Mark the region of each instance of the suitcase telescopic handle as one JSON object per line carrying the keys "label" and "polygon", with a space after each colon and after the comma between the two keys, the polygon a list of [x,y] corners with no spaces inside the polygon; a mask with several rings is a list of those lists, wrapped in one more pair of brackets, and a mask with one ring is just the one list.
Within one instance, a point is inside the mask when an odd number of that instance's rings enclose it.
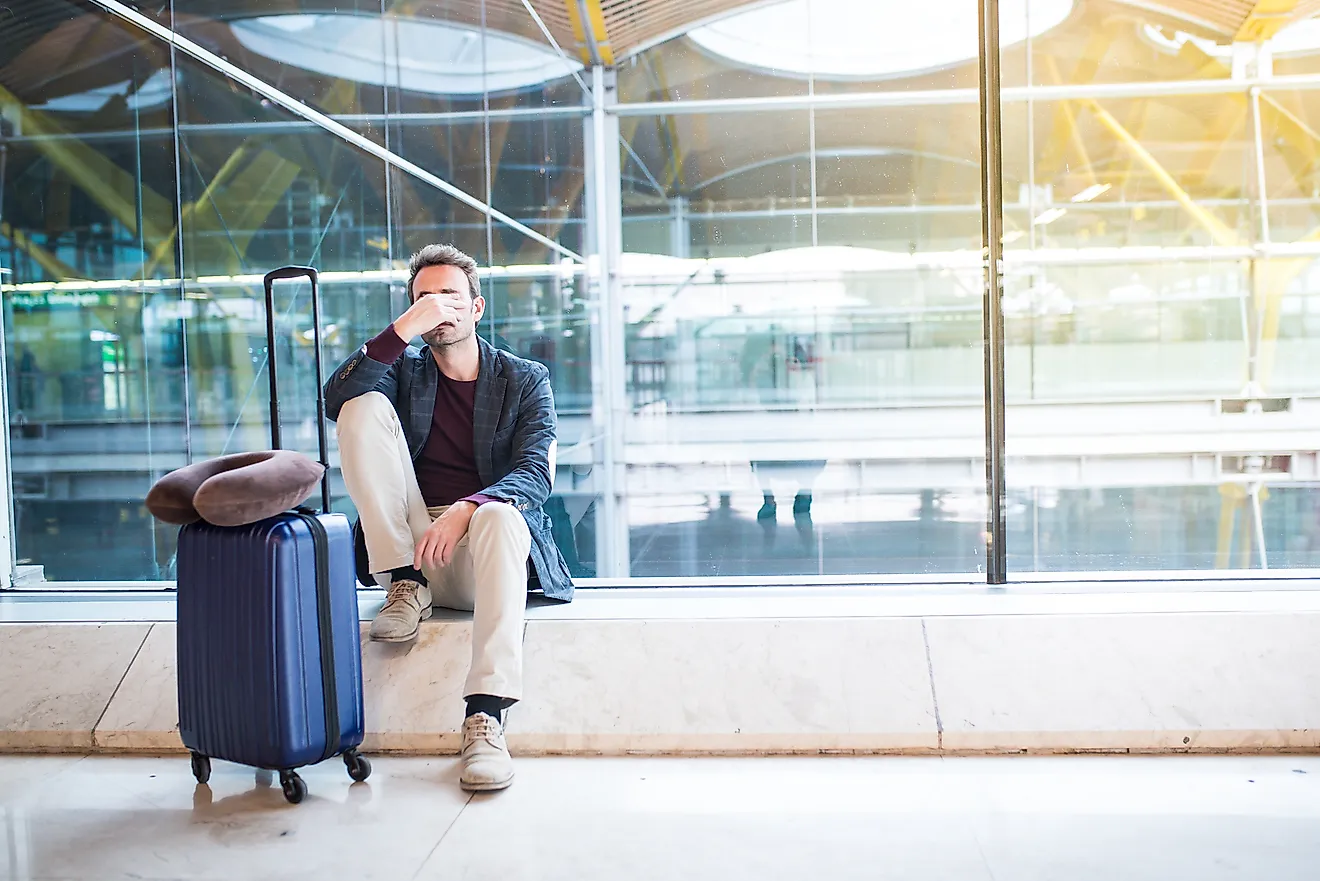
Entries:
{"label": "suitcase telescopic handle", "polygon": [[286,266],[271,271],[264,276],[270,400],[271,438],[273,449],[281,449],[281,428],[278,393],[275,313],[273,289],[274,281],[308,278],[311,284],[312,317],[317,403],[317,429],[319,460],[325,470],[321,481],[322,513],[330,513],[329,467],[327,434],[325,413],[326,407],[323,383],[322,342],[322,324],[317,269],[307,266]]}

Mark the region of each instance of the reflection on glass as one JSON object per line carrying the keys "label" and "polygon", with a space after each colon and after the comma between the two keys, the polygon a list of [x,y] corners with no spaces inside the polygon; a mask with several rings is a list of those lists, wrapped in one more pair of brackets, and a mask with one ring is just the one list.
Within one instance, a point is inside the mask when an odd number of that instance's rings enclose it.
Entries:
{"label": "reflection on glass", "polygon": [[[1005,83],[1064,87],[1043,100],[1016,98],[1005,107],[1004,156],[1009,484],[1009,566],[1019,570],[1278,568],[1314,565],[1320,545],[1320,499],[1315,462],[1320,430],[1305,401],[1320,390],[1320,374],[1304,366],[1320,348],[1313,295],[1315,194],[1307,157],[1314,148],[1309,109],[1320,93],[1305,90],[1252,94],[1250,79],[1297,67],[1312,49],[1315,22],[1267,21],[1260,43],[1234,40],[1249,11],[1217,10],[1210,21],[1179,21],[1176,13],[1133,10],[1120,28],[1095,4],[1079,4],[1075,14],[1048,34],[1004,51]],[[1049,12],[1045,0],[1032,0],[1025,9],[1004,10],[1004,23]],[[1178,82],[1200,80],[1223,85],[1204,94],[1179,94]],[[1093,84],[1131,84],[1128,90],[1082,92]],[[1301,253],[1269,254],[1279,242],[1303,246]]]}
{"label": "reflection on glass", "polygon": [[483,33],[480,27],[456,21],[337,11],[311,14],[289,14],[242,19],[230,25],[236,38],[246,49],[306,70],[375,85],[391,85],[408,92],[453,96],[479,96],[483,91],[500,92],[519,90],[570,75],[582,66],[535,42],[514,35],[488,30]]}
{"label": "reflection on glass", "polygon": [[[153,478],[180,462],[184,445],[174,387],[182,380],[177,288],[163,281],[176,275],[175,254],[168,244],[176,214],[168,52],[133,31],[74,4],[54,2],[24,7],[23,27],[0,27],[0,54],[13,72],[0,87],[0,281],[7,283],[4,305],[17,554],[20,564],[42,566],[47,578],[154,579],[169,556],[140,502]],[[80,75],[60,78],[53,68],[72,42],[80,46]]]}
{"label": "reflection on glass", "polygon": [[[0,93],[0,239],[19,554],[58,578],[169,578],[173,539],[144,516],[140,500],[154,477],[192,458],[266,444],[265,359],[259,275],[277,264],[311,261],[324,272],[327,362],[336,363],[403,311],[405,259],[429,242],[452,241],[481,262],[494,343],[549,365],[561,419],[560,462],[551,514],[559,543],[577,576],[837,575],[977,571],[984,553],[980,181],[975,0],[817,0],[721,5],[701,21],[671,3],[625,18],[607,7],[620,102],[669,101],[673,107],[605,113],[608,143],[621,151],[596,165],[587,39],[574,35],[572,9],[542,5],[544,31],[521,3],[252,0],[239,14],[196,0],[138,6],[249,71],[588,259],[584,266],[264,102],[183,55],[173,73],[167,48],[77,3],[50,0],[0,36],[8,76]],[[1315,18],[1271,20],[1254,43],[1235,39],[1246,15],[1221,5],[1194,22],[1169,4],[1002,0],[1004,138],[1010,565],[1017,571],[1315,566],[1320,543],[1316,354],[1320,343],[1320,227],[1315,170],[1320,88],[1278,75],[1316,73]],[[279,292],[280,362],[290,443],[313,449],[307,286],[290,283]],[[683,101],[753,99],[697,109]]]}
{"label": "reflection on glass", "polygon": [[809,118],[805,111],[712,115],[696,114],[628,118],[621,123],[629,161],[623,166],[623,251],[662,254],[678,257],[747,255],[812,244],[812,193]]}
{"label": "reflection on glass", "polygon": [[[975,106],[941,106],[802,111],[737,108],[735,112],[624,117],[622,290],[629,413],[626,421],[628,537],[632,574],[811,576],[974,571],[982,565],[984,518],[979,240],[979,154]],[[683,37],[709,54],[718,46],[752,93],[779,93],[795,80],[794,62],[820,82],[861,58],[811,56],[808,42],[798,60],[779,51],[779,66],[758,62],[753,53],[794,39],[778,25],[809,12],[806,3],[761,7]],[[930,23],[925,10],[907,13]]]}

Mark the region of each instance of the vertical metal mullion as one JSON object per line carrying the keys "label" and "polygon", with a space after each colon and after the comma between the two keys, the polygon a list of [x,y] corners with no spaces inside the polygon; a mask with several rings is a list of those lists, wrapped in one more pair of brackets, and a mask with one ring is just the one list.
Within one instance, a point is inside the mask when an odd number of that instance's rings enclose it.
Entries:
{"label": "vertical metal mullion", "polygon": [[[489,91],[487,81],[487,44],[488,28],[486,0],[481,1],[482,89],[483,162],[484,170],[484,197],[487,205],[493,205],[493,159],[491,145],[490,110]],[[486,259],[487,265],[493,265],[494,259],[493,234],[493,219],[487,212],[485,226],[487,254]],[[493,321],[488,324],[488,329],[494,339]]]}
{"label": "vertical metal mullion", "polygon": [[1268,210],[1268,199],[1260,104],[1261,92],[1260,87],[1251,87],[1249,94],[1249,101],[1252,117],[1257,194],[1259,217],[1259,233],[1261,244],[1267,246],[1271,244],[1271,237]]}
{"label": "vertical metal mullion", "polygon": [[[3,580],[0,589],[15,588],[17,581],[17,554],[16,513],[13,489],[13,463],[9,429],[11,413],[8,389],[8,353],[7,328],[13,327],[10,297],[4,297],[0,310],[0,427],[0,462],[5,468],[5,477],[0,483],[0,492],[3,496],[5,519],[0,522],[0,558],[4,564]],[[0,220],[3,220],[8,150],[3,130],[0,128]],[[4,280],[5,273],[13,271],[12,261],[8,268],[0,264],[0,283]]]}
{"label": "vertical metal mullion", "polygon": [[1003,247],[1002,164],[999,14],[999,0],[980,0],[979,9],[981,187],[984,285],[983,332],[984,355],[987,518],[986,543],[987,582],[992,585],[1003,585],[1007,579],[1006,563],[1005,404],[1005,334],[1002,304],[1003,288]]}
{"label": "vertical metal mullion", "polygon": [[[819,230],[817,169],[818,165],[817,149],[816,112],[814,100],[808,110],[810,194],[811,228],[811,243],[813,248],[819,246]],[[811,57],[810,72],[808,76],[808,97],[814,99],[815,95],[815,76],[816,60],[814,56],[813,28],[814,24],[814,2],[807,0],[807,44]]]}
{"label": "vertical metal mullion", "polygon": [[[382,107],[384,144],[387,150],[393,150],[391,134],[393,129],[390,95],[391,86],[390,49],[392,44],[395,48],[395,68],[397,72],[397,34],[391,45],[389,29],[398,26],[389,15],[385,0],[380,1],[383,66],[382,75]],[[393,189],[392,184],[393,170],[388,163],[383,163],[383,191],[385,207],[385,233],[387,265],[391,267],[395,266],[395,251]],[[389,317],[395,314],[394,287],[393,282],[387,282],[387,309]]]}
{"label": "vertical metal mullion", "polygon": [[[142,381],[147,462],[147,470],[153,485],[158,477],[154,457],[154,436],[157,426],[153,425],[151,400],[152,388],[150,345],[147,338],[145,317],[147,312],[149,295],[143,286],[139,285],[139,315],[142,331],[141,347],[143,364]],[[144,226],[144,205],[142,195],[143,185],[141,111],[136,108],[133,113],[135,132],[135,177],[137,185],[135,193],[135,218],[140,252],[138,278],[146,281],[147,253]],[[151,533],[152,560],[159,560],[158,531],[152,528]],[[140,75],[135,62],[133,68],[134,84]],[[156,578],[169,575],[159,571],[160,565],[156,563]],[[122,296],[118,301],[122,305]]]}
{"label": "vertical metal mullion", "polygon": [[[169,47],[171,86],[171,108],[175,166],[175,185],[176,231],[175,235],[176,267],[179,281],[180,323],[180,337],[184,423],[184,442],[185,464],[191,464],[193,456],[191,409],[191,382],[189,358],[187,309],[189,304],[186,294],[186,275],[184,265],[184,248],[182,174],[183,151],[181,141],[178,82],[177,45],[171,40]],[[171,2],[171,30],[173,25],[173,6]]]}

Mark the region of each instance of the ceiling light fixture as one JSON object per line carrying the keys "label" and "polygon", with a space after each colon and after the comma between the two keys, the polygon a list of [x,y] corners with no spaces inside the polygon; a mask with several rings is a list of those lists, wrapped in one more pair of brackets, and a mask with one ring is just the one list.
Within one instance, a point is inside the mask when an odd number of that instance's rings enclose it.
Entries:
{"label": "ceiling light fixture", "polygon": [[1061,218],[1067,214],[1067,210],[1060,207],[1056,207],[1044,211],[1033,220],[1033,224],[1039,226],[1043,226]]}
{"label": "ceiling light fixture", "polygon": [[1082,203],[1089,202],[1101,195],[1107,192],[1112,188],[1112,184],[1101,184],[1097,183],[1090,186],[1073,196],[1071,200],[1074,203]]}

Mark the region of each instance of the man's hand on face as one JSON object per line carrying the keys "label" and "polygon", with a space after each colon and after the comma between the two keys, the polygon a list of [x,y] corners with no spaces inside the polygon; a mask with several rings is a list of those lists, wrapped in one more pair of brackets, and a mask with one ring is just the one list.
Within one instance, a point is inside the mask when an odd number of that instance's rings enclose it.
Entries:
{"label": "man's hand on face", "polygon": [[393,326],[397,334],[406,341],[430,331],[443,324],[457,325],[460,320],[463,301],[459,295],[443,293],[421,295],[409,309],[394,322]]}
{"label": "man's hand on face", "polygon": [[467,533],[471,519],[478,507],[476,503],[468,501],[460,501],[449,507],[439,518],[433,522],[416,548],[414,566],[420,570],[424,567],[438,568],[449,564],[453,558],[455,549],[460,541]]}

